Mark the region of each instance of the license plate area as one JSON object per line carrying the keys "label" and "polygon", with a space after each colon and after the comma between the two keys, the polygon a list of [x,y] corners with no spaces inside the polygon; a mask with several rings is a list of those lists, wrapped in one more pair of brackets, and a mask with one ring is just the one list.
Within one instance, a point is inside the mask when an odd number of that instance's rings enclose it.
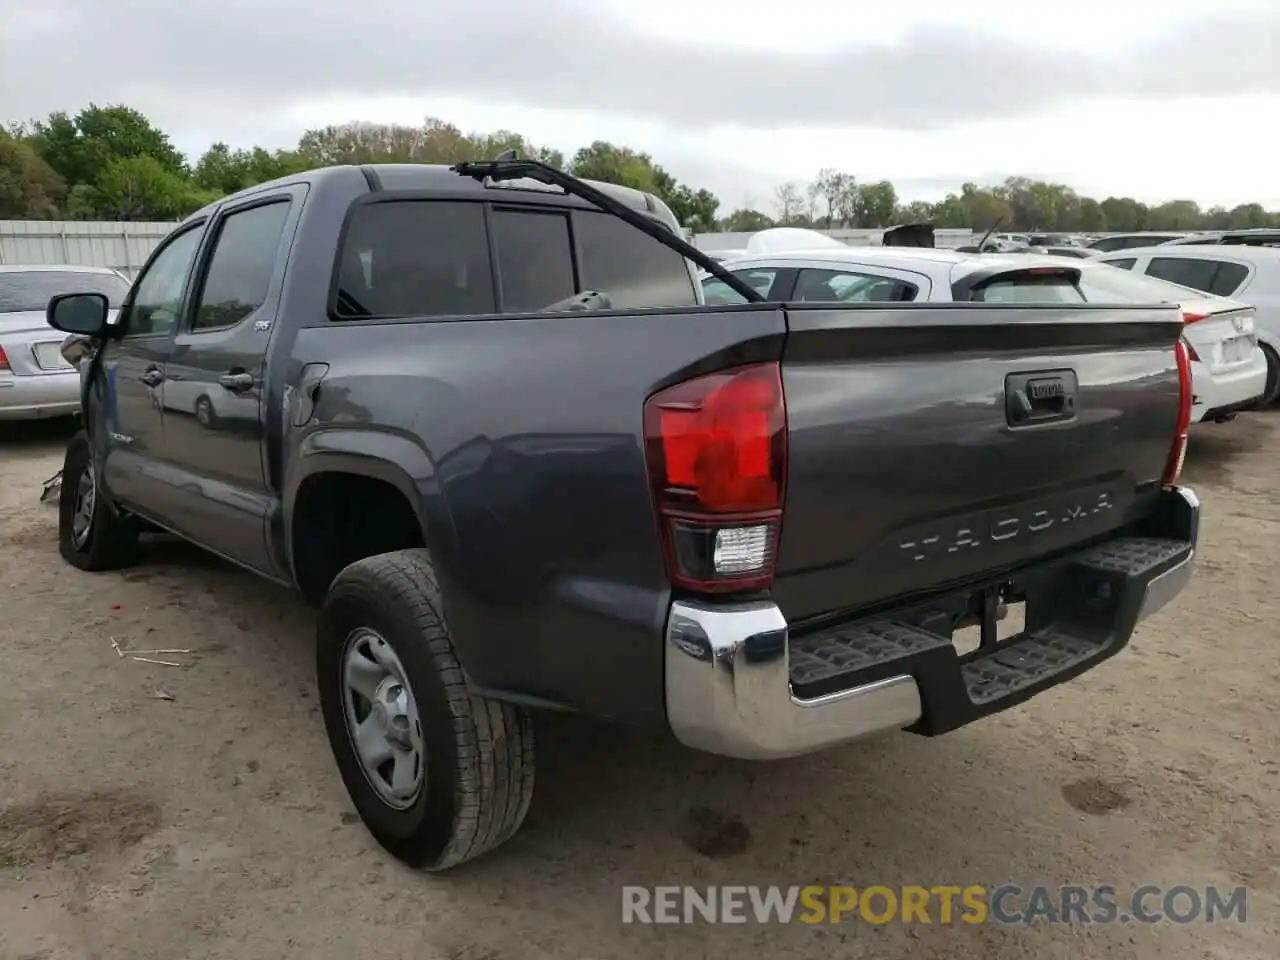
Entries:
{"label": "license plate area", "polygon": [[61,371],[73,369],[61,354],[62,343],[50,341],[35,344],[33,348],[33,354],[37,365],[40,369],[48,371]]}
{"label": "license plate area", "polygon": [[1010,585],[1005,584],[976,590],[970,597],[967,612],[956,620],[951,636],[957,657],[964,659],[980,653],[986,653],[1016,641],[1026,629],[1026,599],[1013,591]]}
{"label": "license plate area", "polygon": [[1234,364],[1244,362],[1250,358],[1254,346],[1253,337],[1246,335],[1227,339],[1221,342],[1221,359],[1224,364]]}

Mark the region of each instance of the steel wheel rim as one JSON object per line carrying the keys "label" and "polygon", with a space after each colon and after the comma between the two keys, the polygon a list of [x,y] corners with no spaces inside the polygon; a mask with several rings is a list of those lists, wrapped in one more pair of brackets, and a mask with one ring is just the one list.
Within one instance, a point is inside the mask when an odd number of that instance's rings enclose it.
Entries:
{"label": "steel wheel rim", "polygon": [[210,421],[209,401],[203,399],[197,403],[196,412],[197,421],[202,425],[207,426]]}
{"label": "steel wheel rim", "polygon": [[424,788],[426,776],[426,754],[417,705],[403,666],[390,644],[373,629],[362,627],[350,632],[343,646],[340,682],[345,726],[357,761],[366,780],[382,802],[394,809],[402,810],[414,805]]}
{"label": "steel wheel rim", "polygon": [[78,548],[82,548],[88,540],[92,529],[93,517],[96,504],[96,480],[91,460],[85,467],[77,481],[72,521],[72,537],[74,545]]}

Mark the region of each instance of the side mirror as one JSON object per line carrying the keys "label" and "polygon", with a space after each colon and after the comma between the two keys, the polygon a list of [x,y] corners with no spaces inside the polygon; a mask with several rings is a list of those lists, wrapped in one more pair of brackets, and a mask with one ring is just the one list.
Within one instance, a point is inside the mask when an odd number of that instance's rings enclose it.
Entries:
{"label": "side mirror", "polygon": [[62,332],[93,337],[104,336],[107,332],[109,308],[109,302],[106,295],[99,293],[72,293],[56,295],[50,299],[46,312],[46,320],[49,326]]}

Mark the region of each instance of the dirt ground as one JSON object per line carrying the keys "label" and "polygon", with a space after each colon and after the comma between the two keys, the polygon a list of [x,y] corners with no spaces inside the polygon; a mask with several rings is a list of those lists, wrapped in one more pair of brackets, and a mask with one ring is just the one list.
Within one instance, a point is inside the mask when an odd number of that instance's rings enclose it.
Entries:
{"label": "dirt ground", "polygon": [[[561,717],[542,724],[538,792],[525,829],[497,854],[443,876],[414,875],[376,848],[350,808],[325,741],[312,681],[312,615],[285,592],[179,544],[159,544],[148,564],[123,573],[85,576],[56,557],[54,508],[38,503],[41,483],[58,469],[66,433],[45,427],[0,442],[0,956],[16,958],[414,958],[418,960],[610,960],[614,958],[1113,958],[1275,958],[1280,923],[1280,601],[1273,586],[1280,553],[1280,414],[1252,414],[1195,432],[1187,474],[1204,501],[1201,560],[1193,583],[1177,602],[1144,626],[1121,657],[1021,707],[939,739],[895,735],[794,761],[759,766],[700,755],[654,737]],[[620,922],[623,884],[1111,884],[1124,891],[1145,883],[1250,888],[1246,923],[1082,926],[726,925],[635,926]],[[132,649],[192,648],[177,667],[136,662],[113,652],[111,638]]]}

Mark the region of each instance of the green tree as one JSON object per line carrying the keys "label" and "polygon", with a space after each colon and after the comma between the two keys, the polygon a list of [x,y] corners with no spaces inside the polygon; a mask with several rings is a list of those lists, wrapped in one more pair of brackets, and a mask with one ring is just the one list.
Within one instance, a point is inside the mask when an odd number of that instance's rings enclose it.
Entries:
{"label": "green tree", "polygon": [[659,168],[660,178],[660,185],[657,193],[671,209],[677,220],[681,225],[696,232],[713,232],[716,227],[716,213],[719,207],[719,201],[715,196],[705,189],[694,190],[686,185],[677,182]]}
{"label": "green tree", "polygon": [[1112,196],[1104,199],[1100,205],[1109,231],[1118,232],[1131,232],[1144,230],[1147,225],[1147,207],[1130,197],[1119,198]]}
{"label": "green tree", "polygon": [[147,156],[112,159],[101,173],[95,185],[98,210],[102,214],[117,220],[168,219],[178,217],[194,208],[191,185],[188,181],[167,169],[157,159]]}
{"label": "green tree", "polygon": [[782,226],[811,226],[805,200],[795,182],[789,182],[779,186],[775,191],[775,201],[779,211],[778,224]]}
{"label": "green tree", "polygon": [[46,120],[32,124],[32,144],[48,164],[69,184],[95,183],[112,161],[145,157],[152,159],[158,167],[175,176],[184,176],[186,172],[185,158],[172,145],[167,135],[156,127],[139,111],[123,105],[99,106],[91,103],[73,117],[63,112],[52,113]]}
{"label": "green tree", "polygon": [[[855,186],[854,178],[833,168],[822,168],[809,188],[809,197],[812,204],[819,207],[826,227],[831,229],[842,209],[842,201]],[[841,226],[845,225],[845,218],[840,216]]]}
{"label": "green tree", "polygon": [[57,217],[59,204],[66,193],[66,182],[47,164],[30,144],[5,132],[0,132],[0,219],[51,219]]}
{"label": "green tree", "polygon": [[859,225],[863,227],[886,227],[892,225],[897,207],[897,195],[893,184],[887,180],[873,183],[863,184],[857,188],[857,214]]}
{"label": "green tree", "polygon": [[219,142],[211,146],[200,158],[192,169],[192,179],[198,188],[223,194],[233,193],[251,186],[300,172],[313,166],[309,159],[298,152],[278,150],[272,153],[259,146],[250,150],[232,150],[224,143]]}
{"label": "green tree", "polygon": [[900,224],[925,223],[933,221],[936,215],[936,205],[926,201],[916,200],[902,206],[895,212],[895,222]]}
{"label": "green tree", "polygon": [[964,183],[960,194],[949,194],[936,209],[937,226],[955,228],[968,228],[976,230],[986,230],[997,224],[1008,225],[1014,216],[1010,203],[990,190],[983,189],[972,183]]}
{"label": "green tree", "polygon": [[1257,203],[1238,205],[1229,212],[1229,228],[1236,229],[1264,228],[1272,225],[1273,219],[1261,205]]}
{"label": "green tree", "polygon": [[573,157],[570,167],[572,173],[580,178],[596,180],[656,193],[658,185],[655,167],[650,155],[603,141],[597,141],[578,150]]}
{"label": "green tree", "polygon": [[1104,211],[1098,201],[1090,197],[1085,197],[1080,199],[1079,220],[1079,229],[1088,232],[1101,232],[1107,230],[1107,222]]}
{"label": "green tree", "polygon": [[1204,216],[1198,204],[1189,200],[1173,200],[1150,208],[1147,221],[1148,229],[1159,230],[1188,230],[1198,228],[1204,220]]}
{"label": "green tree", "polygon": [[766,214],[754,209],[740,208],[729,214],[720,224],[720,228],[727,232],[755,232],[775,226],[775,221]]}

